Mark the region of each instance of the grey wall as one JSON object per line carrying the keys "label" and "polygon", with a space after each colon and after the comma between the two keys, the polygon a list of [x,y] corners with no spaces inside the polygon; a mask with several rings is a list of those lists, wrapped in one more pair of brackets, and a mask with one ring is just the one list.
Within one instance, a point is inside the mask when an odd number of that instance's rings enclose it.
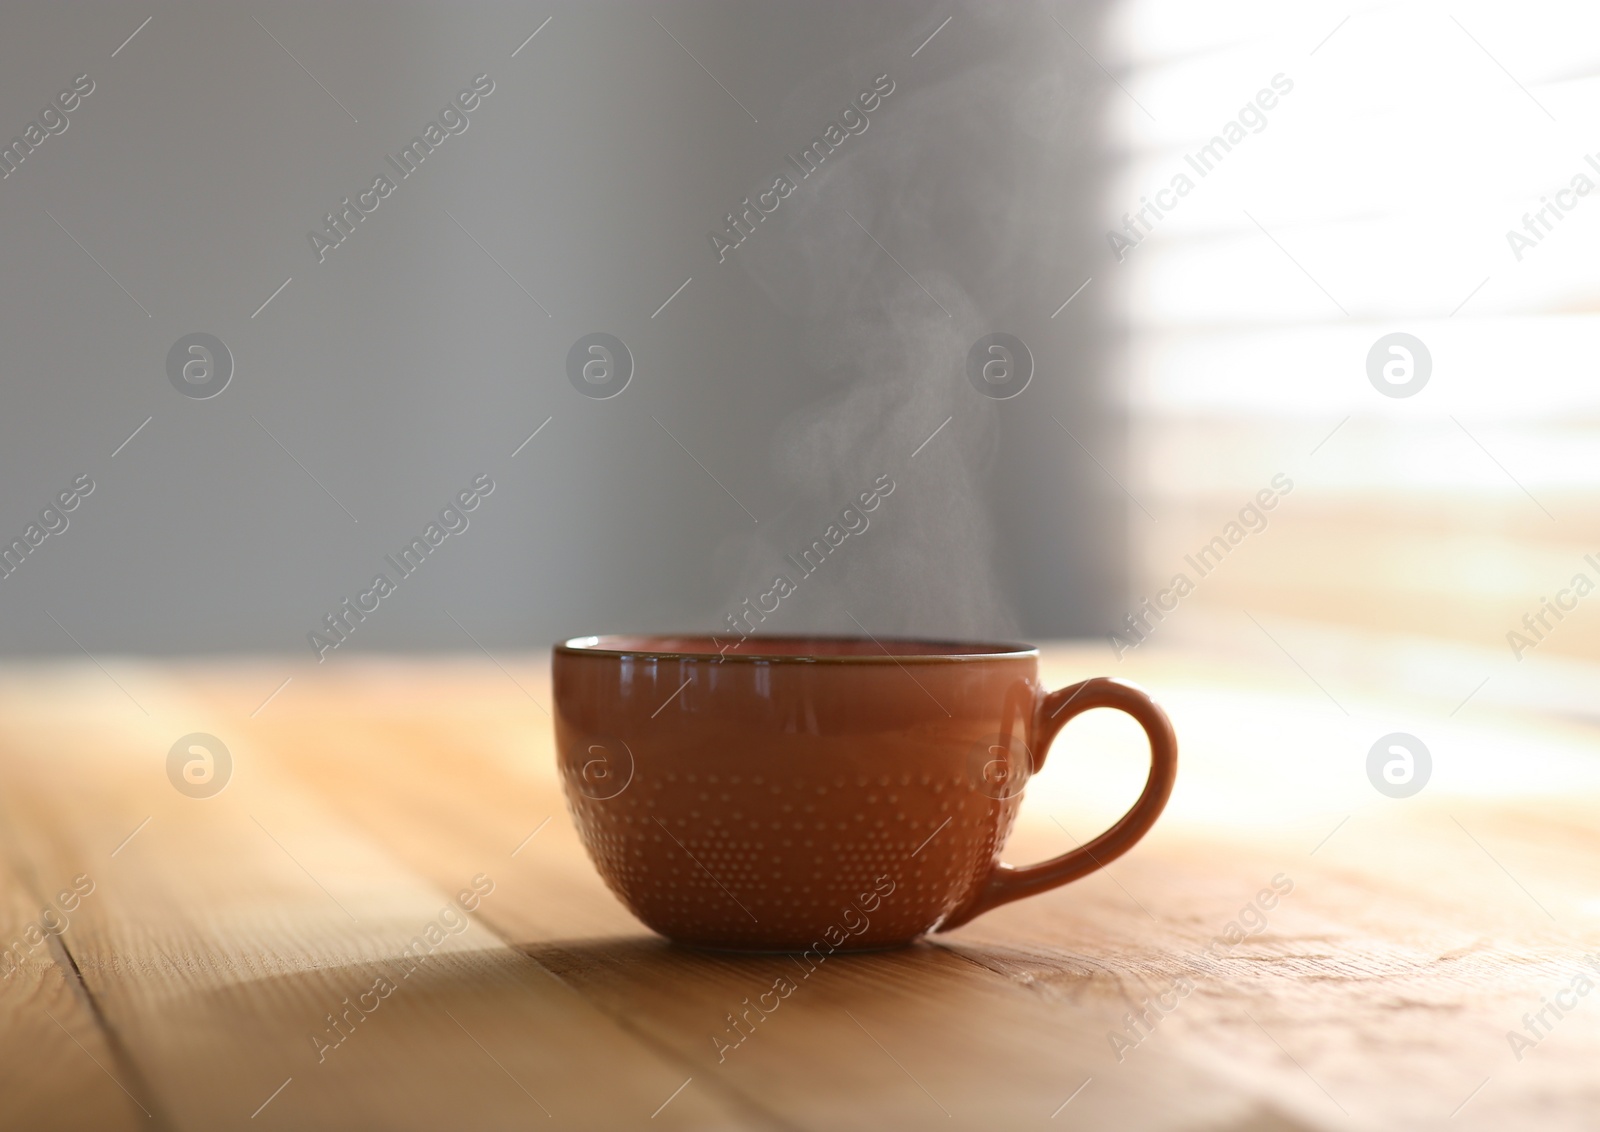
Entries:
{"label": "grey wall", "polygon": [[[1106,78],[1041,8],[895,4],[220,5],[159,2],[146,7],[9,5],[0,21],[0,140],[20,135],[58,93],[86,72],[95,89],[0,185],[0,541],[13,541],[81,474],[96,486],[0,585],[0,648],[19,653],[114,652],[282,650],[315,660],[306,634],[383,570],[397,585],[330,661],[357,649],[448,648],[535,646],[577,632],[714,626],[763,590],[850,500],[886,473],[897,489],[763,628],[1052,636],[1107,628],[1123,589],[1122,497],[1051,416],[1114,466],[1121,443],[1102,370],[1103,316],[1093,287],[1051,320],[1103,250],[1089,220]],[[1032,385],[1010,401],[981,397],[966,376],[968,348],[993,330],[1020,335],[1036,359]],[[568,349],[593,330],[617,335],[636,359],[631,384],[610,400],[582,396],[567,377]],[[217,335],[233,355],[234,374],[216,397],[185,397],[168,378],[168,350],[193,331]],[[479,73],[495,84],[469,121],[405,181],[385,163]],[[803,181],[785,164],[882,73],[895,90],[816,175]],[[483,472],[497,487],[409,578],[384,561]],[[799,187],[722,263],[707,238],[730,209],[787,170]],[[307,233],[386,170],[397,188],[319,263]],[[1077,4],[1057,17],[1093,45],[1098,6]]]}

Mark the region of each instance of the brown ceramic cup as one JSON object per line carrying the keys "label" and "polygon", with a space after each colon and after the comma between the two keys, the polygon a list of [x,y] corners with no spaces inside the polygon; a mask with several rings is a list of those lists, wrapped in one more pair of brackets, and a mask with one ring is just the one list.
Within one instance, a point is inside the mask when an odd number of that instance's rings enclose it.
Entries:
{"label": "brown ceramic cup", "polygon": [[[1177,743],[1167,715],[1141,690],[1121,681],[1096,677],[1050,693],[1037,682],[1038,650],[1019,645],[835,638],[746,638],[734,652],[710,637],[577,637],[553,648],[556,754],[569,807],[584,844],[606,884],[642,922],[675,941],[698,946],[745,950],[878,949],[958,926],[996,906],[1054,888],[1094,871],[1125,852],[1152,827],[1169,797],[1176,775]],[[1028,778],[1038,771],[1057,732],[1074,716],[1100,706],[1125,711],[1139,723],[1149,739],[1151,766],[1143,793],[1117,824],[1083,846],[1039,864],[1016,868],[999,862]]]}

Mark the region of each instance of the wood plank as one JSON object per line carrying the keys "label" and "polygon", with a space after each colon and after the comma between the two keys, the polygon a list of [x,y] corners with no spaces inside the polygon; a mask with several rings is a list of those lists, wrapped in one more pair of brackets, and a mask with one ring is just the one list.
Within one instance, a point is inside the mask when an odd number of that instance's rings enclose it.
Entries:
{"label": "wood plank", "polygon": [[[68,945],[87,985],[155,1096],[149,1104],[173,1128],[512,1128],[554,1117],[573,1127],[607,1128],[644,1121],[690,1074],[624,1032],[473,917],[451,910],[452,896],[483,871],[498,885],[481,907],[500,899],[499,861],[482,860],[438,885],[416,875],[284,778],[241,722],[205,711],[160,670],[118,671],[150,716],[146,722],[109,683],[17,675],[0,690],[0,732],[18,837],[48,876],[98,869],[113,846],[148,818],[74,922]],[[205,800],[182,796],[166,781],[166,747],[198,726],[227,737],[236,768],[226,790]],[[760,1127],[760,1115],[705,1088],[684,1091],[655,1121],[664,1127]],[[349,1002],[348,1036],[336,1042],[326,1022]],[[420,936],[427,959],[413,968],[402,954]],[[381,975],[392,981],[393,991],[360,999]]]}
{"label": "wood plank", "polygon": [[[878,1128],[952,1115],[954,1127],[986,1128],[1046,1119],[1076,1087],[1071,1066],[1098,1053],[1100,1026],[1091,1039],[1053,1004],[1014,989],[1010,979],[934,945],[825,961],[809,970],[788,957],[696,953],[668,944],[640,927],[599,884],[549,783],[507,783],[490,759],[461,751],[452,756],[453,773],[421,798],[403,784],[416,781],[446,733],[419,733],[408,723],[364,750],[357,734],[340,734],[321,750],[297,744],[293,758],[348,813],[420,870],[450,871],[457,860],[515,846],[537,820],[530,809],[557,814],[507,873],[506,899],[481,910],[499,931],[623,1025],[690,1064],[696,1084],[714,1080],[799,1127]],[[1180,1106],[1133,1081],[1103,1090],[1088,1108],[1132,1114],[1150,1127],[1188,1127],[1203,1083],[1190,1071],[1193,1094]],[[751,1035],[741,1041],[728,1029],[727,1015],[746,1009],[781,976],[793,981],[778,1013],[748,1015]],[[1252,1110],[1252,1097],[1219,1095],[1197,1110],[1220,1121]],[[1181,1080],[1186,1071],[1158,1057],[1164,1073]]]}
{"label": "wood plank", "polygon": [[[698,953],[664,943],[637,924],[598,881],[566,816],[553,770],[543,658],[501,658],[499,663],[359,661],[296,683],[253,720],[246,717],[283,676],[254,665],[115,670],[157,717],[149,723],[94,670],[64,669],[0,689],[0,736],[18,843],[53,870],[112,845],[148,813],[153,821],[123,853],[96,917],[81,916],[68,937],[88,982],[173,1127],[499,1125],[544,1119],[524,1091],[573,1124],[878,1128],[888,1126],[1237,1128],[1501,1128],[1537,1113],[1545,1128],[1587,1128],[1600,1103],[1590,1066],[1600,1049],[1600,995],[1585,996],[1518,1060],[1507,1040],[1600,950],[1600,840],[1595,730],[1502,717],[1439,738],[1438,782],[1420,797],[1392,803],[1372,792],[1314,688],[1297,698],[1279,676],[1143,651],[1122,670],[1160,689],[1185,739],[1185,769],[1168,815],[1147,842],[1108,870],[909,949],[801,965],[789,957]],[[1059,852],[1108,817],[1139,772],[1125,723],[1092,715],[1075,724],[1031,795],[1007,856],[1025,861]],[[464,881],[485,872],[496,882],[470,921],[318,1066],[306,1023],[367,984]],[[183,799],[164,782],[165,746],[196,724],[236,736],[237,779],[214,800]],[[1101,649],[1052,651],[1045,668],[1055,682],[1105,666]],[[261,1103],[279,1070],[294,1079],[253,1122],[238,1098]],[[1164,993],[1174,1009],[1135,1029],[1128,1016]],[[745,1013],[781,976],[793,990]],[[1292,878],[1266,909],[1260,892]],[[729,1014],[752,1032],[736,1041]]]}
{"label": "wood plank", "polygon": [[[75,931],[85,901],[93,901],[99,881],[88,874],[75,886],[73,876],[55,871],[42,875],[27,861],[17,843],[11,805],[0,805],[0,994],[0,1091],[7,1124],[32,1129],[126,1129],[150,1127],[148,1112],[139,1096],[149,1097],[136,1072],[101,1025],[92,1002],[62,942]],[[4,775],[10,761],[0,751],[0,800],[11,797]],[[116,867],[108,861],[100,873]]]}
{"label": "wood plank", "polygon": [[[950,1114],[954,1127],[1012,1126],[1047,1119],[1104,1060],[1105,1033],[1124,1006],[1120,996],[1088,982],[1077,1001],[1064,1003],[1031,994],[1011,974],[940,942],[883,954],[834,958],[810,971],[787,957],[718,955],[677,949],[645,931],[604,889],[589,864],[557,794],[546,726],[487,715],[476,705],[471,721],[447,714],[375,724],[363,717],[306,741],[299,718],[279,717],[287,735],[272,746],[305,781],[421,870],[457,868],[451,860],[515,845],[544,815],[556,815],[522,853],[528,860],[508,878],[508,899],[483,912],[510,939],[623,1023],[693,1062],[696,1080],[719,1079],[749,1097],[772,1098],[776,1109],[804,1127],[875,1128]],[[1158,1053],[1145,1064],[1171,1087],[1153,1092],[1137,1074],[1114,1077],[1072,1102],[1089,1122],[1115,1112],[1150,1127],[1190,1127],[1282,1112],[1253,1087],[1209,1091],[1195,1070]],[[743,1011],[781,976],[793,980],[779,1015],[747,1014],[748,1038],[729,1031],[728,1014]],[[305,719],[330,717],[313,698],[302,702]],[[450,774],[437,774],[438,751],[450,748]],[[347,687],[326,692],[353,713]],[[518,681],[538,689],[537,673],[518,673]]]}
{"label": "wood plank", "polygon": [[[795,967],[790,959],[695,954],[651,938],[599,886],[561,809],[544,725],[521,707],[419,710],[391,728],[369,722],[342,686],[326,692],[351,722],[336,736],[275,744],[291,769],[420,870],[447,868],[453,856],[516,843],[544,814],[557,814],[537,839],[538,855],[508,882],[508,900],[488,912],[502,933],[619,1019],[738,1089],[777,1100],[777,1108],[804,1126],[864,1127],[915,1119],[916,1105],[944,1105],[961,1127],[1028,1123],[1092,1077],[1070,1108],[1086,1128],[1116,1118],[1163,1128],[1255,1122],[1264,1127],[1340,1127],[1390,1122],[1407,1127],[1505,1127],[1538,1096],[1563,1096],[1547,1115],[1553,1126],[1585,1127],[1593,1094],[1572,1075],[1600,1046],[1585,1017],[1575,1014],[1540,1049],[1541,1067],[1511,1058],[1505,1031],[1562,984],[1585,949],[1600,945],[1591,921],[1554,928],[1460,828],[1494,840],[1563,912],[1594,891],[1596,835],[1581,802],[1561,810],[1542,798],[1526,810],[1457,798],[1366,816],[1313,858],[1324,829],[1219,830],[1181,816],[1112,870],[1062,891],[1000,910],[926,946],[819,967],[750,1038],[719,1060],[713,1034],[729,1040],[725,1016]],[[1125,1015],[1185,977],[1196,990],[1118,1061],[1110,1035],[1138,1038]],[[1295,882],[1246,940],[1206,951],[1275,875]],[[1062,851],[1061,837],[1037,820],[1018,829],[1016,859]],[[892,1050],[909,1071],[896,1082],[875,1074],[863,1055],[875,1052],[894,1073]],[[831,1105],[805,1082],[832,1083],[850,1104]],[[516,669],[518,681],[540,693],[537,667]],[[438,751],[448,749],[450,773],[438,774]],[[302,710],[328,718],[314,696]]]}

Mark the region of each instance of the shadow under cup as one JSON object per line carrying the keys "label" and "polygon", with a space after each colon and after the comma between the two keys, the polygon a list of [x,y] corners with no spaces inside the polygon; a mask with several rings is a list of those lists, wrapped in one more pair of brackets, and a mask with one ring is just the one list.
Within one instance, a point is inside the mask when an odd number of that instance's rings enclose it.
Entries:
{"label": "shadow under cup", "polygon": [[[1038,650],[1021,645],[838,638],[749,637],[734,651],[708,637],[579,637],[554,647],[555,735],[564,791],[579,834],[605,883],[643,923],[677,942],[740,950],[879,949],[959,925],[994,906],[1065,883],[1099,867],[1131,847],[1160,815],[1176,774],[1176,743],[1164,712],[1132,685],[1098,677],[1049,694],[1037,683]],[[1140,801],[1106,833],[1060,858],[1020,869],[998,863],[1028,779],[1042,764],[1051,739],[1074,714],[1105,705],[1132,713],[1151,739],[1152,769]]]}

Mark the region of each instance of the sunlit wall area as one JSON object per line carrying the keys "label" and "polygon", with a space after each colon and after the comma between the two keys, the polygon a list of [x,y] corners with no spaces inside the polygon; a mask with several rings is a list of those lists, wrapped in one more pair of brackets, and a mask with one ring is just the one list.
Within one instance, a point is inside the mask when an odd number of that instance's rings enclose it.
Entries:
{"label": "sunlit wall area", "polygon": [[1532,655],[1600,657],[1600,458],[1596,238],[1600,233],[1600,9],[1585,4],[1325,5],[1189,5],[1172,0],[1129,0],[1111,20],[1106,65],[1126,89],[1108,105],[1120,162],[1102,206],[1105,243],[1102,265],[1125,321],[1124,354],[1133,423],[1128,488],[1136,569],[1120,648],[1208,624],[1317,624],[1432,637],[1503,652],[1508,663]]}

